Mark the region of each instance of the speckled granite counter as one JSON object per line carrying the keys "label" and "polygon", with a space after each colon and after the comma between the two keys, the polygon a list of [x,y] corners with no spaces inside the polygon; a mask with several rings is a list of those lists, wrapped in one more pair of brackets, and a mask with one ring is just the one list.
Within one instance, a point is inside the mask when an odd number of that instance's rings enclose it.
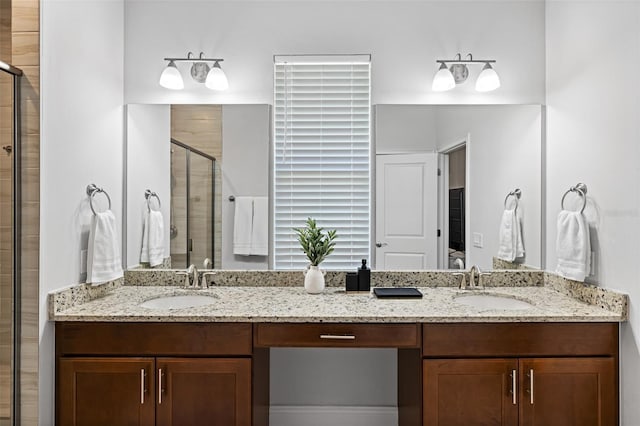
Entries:
{"label": "speckled granite counter", "polygon": [[[622,295],[617,303],[609,303],[606,309],[598,305],[585,303],[551,288],[538,286],[494,287],[483,290],[460,290],[454,287],[418,287],[425,296],[421,299],[378,299],[371,294],[346,294],[342,288],[328,287],[322,295],[310,295],[301,287],[256,286],[223,286],[197,290],[170,286],[127,286],[113,286],[108,292],[94,300],[66,304],[55,298],[55,294],[50,295],[50,320],[58,321],[182,322],[347,322],[396,323],[419,322],[618,322],[626,320],[626,296]],[[463,305],[454,300],[462,294],[475,294],[483,292],[527,301],[535,306],[525,310],[485,310]],[[158,297],[185,294],[208,295],[218,300],[214,304],[192,308],[164,310],[142,308],[139,303]]]}

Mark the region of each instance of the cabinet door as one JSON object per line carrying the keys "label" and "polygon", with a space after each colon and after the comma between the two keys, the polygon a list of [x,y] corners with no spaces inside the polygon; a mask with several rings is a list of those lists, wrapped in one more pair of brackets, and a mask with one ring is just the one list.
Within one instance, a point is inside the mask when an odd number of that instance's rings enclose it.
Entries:
{"label": "cabinet door", "polygon": [[618,424],[617,413],[617,392],[615,358],[558,358],[520,359],[520,373],[523,382],[520,418],[522,426],[614,426]]}
{"label": "cabinet door", "polygon": [[156,374],[158,393],[156,399],[156,426],[196,426],[209,425],[232,426],[251,426],[251,359],[200,359],[178,358],[158,358],[156,362],[157,370]]}
{"label": "cabinet door", "polygon": [[153,358],[68,358],[59,360],[57,423],[62,426],[111,426],[115,425],[126,426],[154,426],[154,380],[153,376],[154,368]]}
{"label": "cabinet door", "polygon": [[517,384],[513,377],[517,371],[517,360],[513,359],[431,359],[423,361],[423,426],[514,426],[518,425],[517,392]]}

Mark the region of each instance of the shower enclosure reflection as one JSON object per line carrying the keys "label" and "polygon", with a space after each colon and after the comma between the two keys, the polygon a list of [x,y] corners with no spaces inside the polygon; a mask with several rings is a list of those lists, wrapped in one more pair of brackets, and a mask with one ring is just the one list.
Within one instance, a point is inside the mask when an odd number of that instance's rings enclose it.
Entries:
{"label": "shower enclosure reflection", "polygon": [[171,139],[171,205],[170,228],[170,254],[173,268],[184,268],[191,264],[202,265],[205,259],[214,259],[214,217],[215,171],[216,159],[175,139]]}

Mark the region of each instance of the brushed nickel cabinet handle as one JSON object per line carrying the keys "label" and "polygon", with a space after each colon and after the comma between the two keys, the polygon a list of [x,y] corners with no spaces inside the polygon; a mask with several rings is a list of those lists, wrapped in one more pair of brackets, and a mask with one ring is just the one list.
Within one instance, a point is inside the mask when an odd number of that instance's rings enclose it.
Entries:
{"label": "brushed nickel cabinet handle", "polygon": [[322,334],[321,336],[320,334],[320,339],[335,340],[355,340],[357,336],[353,335],[340,335],[326,334]]}
{"label": "brushed nickel cabinet handle", "polygon": [[510,375],[512,380],[511,387],[512,399],[512,403],[513,405],[517,405],[517,394],[516,389],[517,391],[517,385],[516,381],[517,381],[516,371],[517,370],[513,369]]}
{"label": "brushed nickel cabinet handle", "polygon": [[158,371],[158,404],[160,405],[162,402],[162,377],[163,373],[162,372],[162,368],[159,368]]}
{"label": "brushed nickel cabinet handle", "polygon": [[144,404],[145,384],[145,370],[141,368],[140,373],[140,384],[141,382],[140,389],[140,405]]}
{"label": "brushed nickel cabinet handle", "polygon": [[534,403],[534,370],[532,369],[531,368],[529,373],[530,385],[530,404],[533,405]]}

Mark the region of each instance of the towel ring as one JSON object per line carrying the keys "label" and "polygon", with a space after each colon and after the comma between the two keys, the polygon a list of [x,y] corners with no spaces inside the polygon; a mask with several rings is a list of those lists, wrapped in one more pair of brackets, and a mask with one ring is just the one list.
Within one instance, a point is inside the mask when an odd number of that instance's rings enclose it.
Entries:
{"label": "towel ring", "polygon": [[156,211],[160,211],[161,207],[161,201],[157,193],[150,191],[152,190],[147,189],[146,191],[145,189],[145,198],[147,202],[148,211],[151,212],[151,206],[150,201],[151,203],[151,198],[154,197],[157,199],[158,205],[158,210]]}
{"label": "towel ring", "polygon": [[582,207],[578,212],[583,213],[585,209],[587,201],[586,195],[587,191],[587,186],[582,183],[578,183],[578,184],[569,188],[564,194],[561,200],[561,209],[565,210],[564,206],[564,202],[567,195],[572,192],[576,192],[582,199]]}
{"label": "towel ring", "polygon": [[507,194],[504,200],[504,205],[505,209],[507,208],[507,204],[509,197],[513,196],[515,201],[515,207],[517,210],[518,206],[518,200],[520,199],[521,195],[521,190],[518,188],[515,189]]}
{"label": "towel ring", "polygon": [[108,201],[108,207],[107,211],[111,209],[111,201],[110,197],[106,191],[102,188],[97,187],[95,184],[89,184],[86,189],[87,194],[89,198],[90,207],[94,215],[97,215],[96,211],[93,204],[93,199],[95,195],[99,193],[103,193],[106,197]]}

